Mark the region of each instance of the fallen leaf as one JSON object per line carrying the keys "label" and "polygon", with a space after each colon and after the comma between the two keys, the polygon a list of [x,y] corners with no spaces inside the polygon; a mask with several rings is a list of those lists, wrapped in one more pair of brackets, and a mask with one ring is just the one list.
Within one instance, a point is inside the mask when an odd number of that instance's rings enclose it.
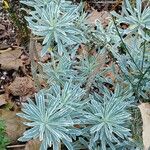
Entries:
{"label": "fallen leaf", "polygon": [[0,30],[5,30],[5,26],[1,24],[0,25]]}
{"label": "fallen leaf", "polygon": [[19,67],[23,67],[23,61],[18,57],[20,57],[22,53],[21,49],[17,49],[9,51],[8,51],[1,53],[0,54],[0,61],[1,69],[12,70],[10,69],[18,70]]}
{"label": "fallen leaf", "polygon": [[34,84],[33,80],[29,77],[16,77],[14,81],[7,87],[6,88],[7,93],[10,94],[14,95],[15,96],[23,96],[32,95],[35,91]]}
{"label": "fallen leaf", "polygon": [[110,18],[109,12],[105,11],[98,12],[98,11],[94,9],[91,13],[87,19],[87,21],[90,25],[95,26],[95,22],[96,20],[100,20],[103,26],[106,27],[108,25]]}
{"label": "fallen leaf", "polygon": [[0,97],[0,106],[1,106],[7,103],[6,99],[5,94],[1,94]]}
{"label": "fallen leaf", "polygon": [[24,150],[39,150],[40,148],[41,141],[40,143],[40,141],[36,139],[37,140],[32,140],[28,141],[26,145]]}
{"label": "fallen leaf", "polygon": [[25,124],[24,126],[22,122],[23,122],[25,121],[21,118],[16,116],[16,112],[15,111],[11,111],[5,110],[0,109],[0,118],[1,118],[5,121],[6,127],[6,131],[7,135],[9,138],[11,143],[16,142],[19,137],[22,136],[23,132],[25,132],[26,128]]}
{"label": "fallen leaf", "polygon": [[150,146],[150,104],[148,103],[143,103],[138,106],[140,110],[143,122],[143,132],[142,135],[143,133],[142,137],[143,137],[144,150],[149,150]]}

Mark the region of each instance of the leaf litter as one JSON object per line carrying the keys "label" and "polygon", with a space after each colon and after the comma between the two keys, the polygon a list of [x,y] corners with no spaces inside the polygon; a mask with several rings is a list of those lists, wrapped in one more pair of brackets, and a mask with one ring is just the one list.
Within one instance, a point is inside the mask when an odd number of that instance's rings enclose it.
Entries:
{"label": "leaf litter", "polygon": [[21,67],[25,66],[24,65],[23,62],[20,58],[20,57],[22,53],[21,49],[17,48],[18,49],[8,51],[0,52],[0,63],[1,69],[6,70],[12,70],[10,69],[18,70],[20,66]]}
{"label": "leaf litter", "polygon": [[6,125],[6,133],[9,138],[10,142],[13,143],[17,142],[17,140],[22,134],[26,129],[26,127],[20,122],[24,121],[19,117],[16,116],[17,111],[16,113],[16,111],[12,111],[1,109],[0,110],[0,118],[4,120]]}

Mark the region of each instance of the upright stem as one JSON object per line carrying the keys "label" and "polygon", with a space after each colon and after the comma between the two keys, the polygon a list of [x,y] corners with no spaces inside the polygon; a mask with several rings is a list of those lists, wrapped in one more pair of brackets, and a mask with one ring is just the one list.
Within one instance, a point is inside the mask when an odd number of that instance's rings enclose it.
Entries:
{"label": "upright stem", "polygon": [[144,42],[144,47],[142,60],[141,69],[143,71],[144,64],[144,60],[146,47],[146,39]]}
{"label": "upright stem", "polygon": [[123,45],[123,46],[126,50],[133,62],[140,73],[142,76],[143,73],[142,72],[137,65],[134,59],[130,53],[127,47],[126,46],[126,45],[123,40],[121,35],[120,34],[116,23],[114,17],[112,17],[116,30],[121,40],[121,42]]}
{"label": "upright stem", "polygon": [[35,47],[34,51],[33,51],[36,58],[38,64],[37,63],[38,67],[39,74],[43,74],[43,70],[42,67],[38,62],[40,62],[39,56],[37,51],[36,48],[35,43],[36,45],[36,41],[34,41],[34,49]]}
{"label": "upright stem", "polygon": [[150,65],[145,71],[141,77],[137,85],[137,92],[138,92],[140,85],[144,77],[147,73],[148,72],[150,71]]}
{"label": "upright stem", "polygon": [[40,82],[39,82],[37,74],[37,65],[35,61],[34,60],[36,48],[35,50],[35,40],[33,40],[33,35],[31,34],[30,38],[29,51],[29,55],[31,62],[31,70],[35,85],[37,88],[37,90],[40,90],[41,88]]}

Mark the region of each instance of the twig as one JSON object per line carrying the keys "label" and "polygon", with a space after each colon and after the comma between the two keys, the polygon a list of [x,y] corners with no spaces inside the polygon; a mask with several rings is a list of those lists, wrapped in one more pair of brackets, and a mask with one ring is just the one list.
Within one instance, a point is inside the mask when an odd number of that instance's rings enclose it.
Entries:
{"label": "twig", "polygon": [[43,40],[45,38],[41,37],[33,37],[34,40]]}
{"label": "twig", "polygon": [[25,144],[21,145],[12,145],[6,147],[9,149],[14,148],[18,148],[25,147]]}

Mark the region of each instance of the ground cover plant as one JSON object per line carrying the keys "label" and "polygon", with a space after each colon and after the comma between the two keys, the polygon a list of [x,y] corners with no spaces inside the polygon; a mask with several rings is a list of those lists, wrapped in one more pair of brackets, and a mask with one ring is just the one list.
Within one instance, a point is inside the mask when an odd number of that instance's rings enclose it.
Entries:
{"label": "ground cover plant", "polygon": [[0,120],[0,149],[5,150],[6,146],[9,144],[9,140],[7,136],[5,131],[6,129],[5,122],[2,120]]}
{"label": "ground cover plant", "polygon": [[[51,147],[54,150],[66,149],[71,150],[83,149],[96,150],[143,150],[146,146],[142,141],[142,124],[138,107],[139,103],[149,102],[150,98],[150,41],[150,10],[149,3],[143,4],[141,0],[136,0],[135,3],[128,0],[123,1],[121,12],[112,11],[109,15],[109,22],[107,26],[103,25],[102,21],[95,19],[94,25],[87,22],[90,15],[86,11],[82,2],[78,4],[65,0],[22,0],[21,3],[27,14],[25,18],[27,21],[28,27],[31,31],[31,35],[29,47],[29,53],[31,61],[31,69],[37,91],[35,95],[26,102],[22,103],[21,111],[16,115],[26,120],[22,123],[28,128],[18,140],[21,142],[28,142],[34,139],[40,142],[39,150],[46,150]],[[38,54],[36,48],[37,43],[41,43],[42,48]],[[45,83],[42,88],[40,80]],[[43,57],[47,57],[46,61],[42,61]],[[33,58],[36,54],[36,60]]]}

